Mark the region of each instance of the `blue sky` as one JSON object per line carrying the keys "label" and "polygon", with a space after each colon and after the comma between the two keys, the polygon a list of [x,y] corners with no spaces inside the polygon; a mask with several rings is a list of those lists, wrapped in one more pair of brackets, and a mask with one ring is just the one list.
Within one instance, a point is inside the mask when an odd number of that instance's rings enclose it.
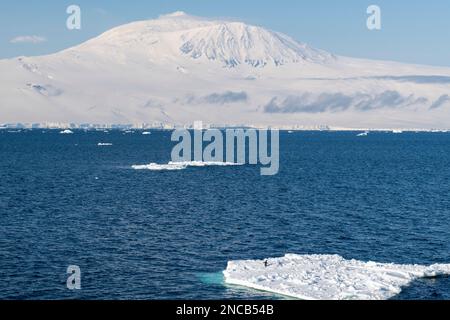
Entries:
{"label": "blue sky", "polygon": [[[450,66],[450,1],[446,0],[417,1],[413,0],[374,0],[370,1],[362,0],[279,0],[275,1],[253,0],[175,0],[128,1],[84,0],[63,1],[59,0],[38,1],[33,0],[17,0],[0,3],[0,58],[51,53],[80,43],[118,25],[132,21],[155,18],[162,14],[181,10],[193,15],[212,17],[227,17],[262,26],[285,33],[300,41],[336,54],[357,57],[381,59],[435,65]],[[380,5],[382,12],[382,31],[369,31],[366,26],[366,8],[372,4]],[[70,31],[66,28],[66,8],[72,4],[80,5],[82,12],[82,30]],[[33,43],[22,41],[11,44],[11,40],[20,36],[38,36]]]}

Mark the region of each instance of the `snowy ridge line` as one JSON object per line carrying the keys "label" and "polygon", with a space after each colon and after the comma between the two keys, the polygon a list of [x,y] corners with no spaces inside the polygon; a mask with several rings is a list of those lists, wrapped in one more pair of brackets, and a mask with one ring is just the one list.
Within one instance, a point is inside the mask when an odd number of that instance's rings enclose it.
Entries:
{"label": "snowy ridge line", "polygon": [[135,170],[143,170],[160,171],[164,171],[183,170],[189,167],[196,167],[219,166],[239,166],[243,164],[241,164],[226,162],[203,162],[199,161],[179,162],[171,162],[164,164],[151,163],[146,165],[134,165],[131,167]]}
{"label": "snowy ridge line", "polygon": [[450,274],[450,264],[435,264],[430,266],[414,265],[406,265],[370,262],[364,262],[356,260],[347,260],[337,255],[302,255],[289,254],[280,258],[266,259],[267,267],[263,260],[232,261],[228,262],[227,269],[223,272],[226,283],[242,286],[305,300],[385,300],[391,298],[400,293],[403,287],[407,286],[419,278],[425,278],[436,277]]}

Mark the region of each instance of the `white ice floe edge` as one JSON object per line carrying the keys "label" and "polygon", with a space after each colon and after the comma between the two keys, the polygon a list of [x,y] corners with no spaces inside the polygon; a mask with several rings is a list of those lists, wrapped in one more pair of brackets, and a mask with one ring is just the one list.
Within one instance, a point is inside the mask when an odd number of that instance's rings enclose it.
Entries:
{"label": "white ice floe edge", "polygon": [[308,297],[307,296],[295,295],[295,296],[285,292],[282,290],[272,289],[266,288],[266,287],[245,281],[238,280],[230,278],[227,278],[227,277],[224,271],[224,273],[225,283],[229,285],[233,285],[250,289],[252,289],[263,292],[268,293],[275,295],[293,299],[304,300],[315,300]]}
{"label": "white ice floe edge", "polygon": [[230,261],[224,273],[225,283],[232,284],[281,295],[304,300],[341,300],[348,299],[371,300],[385,300],[399,294],[403,287],[420,278],[434,277],[450,274],[450,264],[437,264],[430,266],[385,264],[372,262],[365,262],[354,260],[348,260],[336,255],[299,255],[289,254],[282,258],[268,259],[269,264],[266,268],[263,260]]}
{"label": "white ice floe edge", "polygon": [[136,170],[143,170],[162,171],[183,170],[189,167],[196,167],[219,166],[238,166],[243,164],[230,163],[228,162],[209,162],[192,161],[188,162],[170,162],[166,164],[162,164],[152,163],[145,165],[133,165],[132,168]]}

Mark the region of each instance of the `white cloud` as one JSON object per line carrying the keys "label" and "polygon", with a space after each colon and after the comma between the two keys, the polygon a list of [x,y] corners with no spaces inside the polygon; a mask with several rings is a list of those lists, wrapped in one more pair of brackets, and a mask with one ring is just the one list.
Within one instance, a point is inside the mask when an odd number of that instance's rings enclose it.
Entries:
{"label": "white cloud", "polygon": [[10,43],[14,44],[23,43],[27,43],[36,44],[45,42],[48,40],[44,37],[35,35],[28,35],[24,36],[18,36],[10,40]]}

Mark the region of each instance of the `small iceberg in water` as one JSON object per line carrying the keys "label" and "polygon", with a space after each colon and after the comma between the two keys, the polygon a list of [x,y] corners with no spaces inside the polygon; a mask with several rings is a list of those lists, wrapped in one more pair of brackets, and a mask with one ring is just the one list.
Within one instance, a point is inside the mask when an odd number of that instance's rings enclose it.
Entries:
{"label": "small iceberg in water", "polygon": [[368,136],[369,135],[369,131],[365,131],[365,132],[358,134],[357,137],[361,137]]}
{"label": "small iceberg in water", "polygon": [[186,165],[182,163],[174,163],[170,162],[167,164],[162,164],[152,163],[145,165],[134,165],[131,167],[135,170],[142,170],[161,171],[165,171],[182,170],[187,168],[187,165]]}
{"label": "small iceberg in water", "polygon": [[101,146],[111,146],[114,144],[110,143],[99,143],[96,145]]}
{"label": "small iceberg in water", "polygon": [[183,170],[189,167],[196,167],[219,166],[236,166],[241,164],[232,163],[224,162],[208,162],[192,161],[187,162],[170,162],[166,164],[160,164],[152,163],[145,165],[133,165],[132,168],[136,170],[145,170],[160,171],[164,171]]}
{"label": "small iceberg in water", "polygon": [[288,254],[284,257],[264,260],[230,261],[226,269],[223,273],[227,283],[270,292],[305,300],[383,300],[391,298],[401,292],[402,288],[420,278],[427,278],[441,276],[450,274],[450,264],[437,264],[429,266],[415,265],[405,265],[347,260],[337,255],[302,255]]}
{"label": "small iceberg in water", "polygon": [[64,130],[59,133],[61,134],[73,134],[74,132],[70,130]]}
{"label": "small iceberg in water", "polygon": [[143,134],[141,135],[151,135],[151,132],[145,131],[141,133]]}

